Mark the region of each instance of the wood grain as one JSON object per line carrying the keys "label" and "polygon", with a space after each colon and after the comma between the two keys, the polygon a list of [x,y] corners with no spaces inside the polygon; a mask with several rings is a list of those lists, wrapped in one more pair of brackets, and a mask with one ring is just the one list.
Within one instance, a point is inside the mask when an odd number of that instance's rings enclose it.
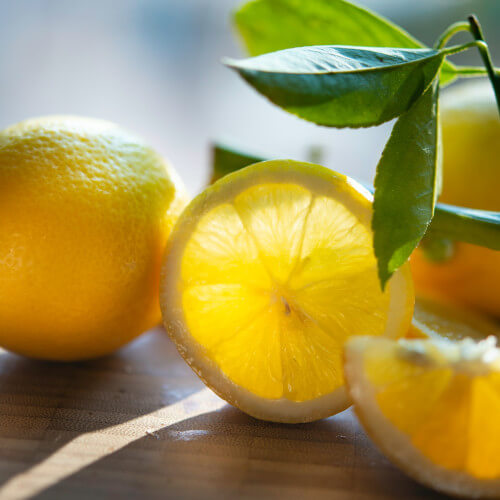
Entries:
{"label": "wood grain", "polygon": [[162,330],[158,329],[145,335],[113,356],[95,361],[77,364],[44,363],[26,359],[0,351],[0,498],[8,500],[26,498],[46,499],[269,498],[401,499],[434,499],[440,496],[418,485],[391,466],[370,443],[349,410],[335,417],[311,424],[281,425],[258,421],[227,405],[204,386],[183,362]]}

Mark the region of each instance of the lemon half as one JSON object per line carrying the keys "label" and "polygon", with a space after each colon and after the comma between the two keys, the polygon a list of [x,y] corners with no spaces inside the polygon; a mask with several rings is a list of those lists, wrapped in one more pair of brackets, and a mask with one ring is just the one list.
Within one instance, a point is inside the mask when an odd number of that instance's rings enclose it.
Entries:
{"label": "lemon half", "polygon": [[357,414],[366,431],[383,452],[399,467],[420,482],[448,494],[467,497],[500,497],[500,368],[500,350],[496,346],[495,336],[475,343],[472,339],[453,341],[445,339],[411,340],[406,339],[394,340],[369,337],[357,337],[347,341],[345,356],[345,377]]}
{"label": "lemon half", "polygon": [[179,220],[169,241],[162,269],[160,298],[165,327],[184,358],[205,383],[224,399],[255,417],[279,422],[306,422],[331,415],[348,407],[342,371],[342,353],[345,340],[352,335],[367,334],[397,337],[405,334],[411,321],[413,298],[411,275],[407,266],[395,274],[385,292],[380,289],[372,246],[370,195],[346,177],[319,166],[291,161],[276,160],[257,164],[223,178],[192,201]]}

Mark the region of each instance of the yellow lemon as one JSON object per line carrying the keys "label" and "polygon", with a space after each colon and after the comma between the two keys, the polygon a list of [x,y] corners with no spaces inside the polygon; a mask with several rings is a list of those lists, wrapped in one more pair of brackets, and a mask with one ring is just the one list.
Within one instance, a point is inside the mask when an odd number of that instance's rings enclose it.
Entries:
{"label": "yellow lemon", "polygon": [[156,153],[139,139],[108,122],[76,117],[55,116],[25,121],[10,127],[0,133],[0,346],[27,356],[55,360],[74,360],[94,357],[110,353],[157,323],[161,318],[158,297],[160,263],[166,240],[178,215],[187,202],[186,195],[176,175]]}
{"label": "yellow lemon", "polygon": [[348,178],[316,165],[279,160],[256,164],[224,177],[191,202],[180,218],[169,241],[162,270],[160,298],[165,326],[184,358],[205,383],[224,399],[255,417],[280,422],[306,422],[331,415],[344,409],[350,404],[345,393],[342,369],[342,351],[345,340],[352,335],[367,334],[397,337],[407,333],[413,309],[413,289],[408,265],[397,272],[383,294],[379,284],[370,228],[372,209],[370,195]]}
{"label": "yellow lemon", "polygon": [[426,485],[449,494],[467,497],[500,497],[500,355],[495,336],[476,342],[471,339],[452,341],[445,339],[412,340],[406,339],[394,340],[371,337],[355,337],[347,342],[345,352],[345,375],[348,388],[355,406],[355,410],[367,433],[386,455],[406,473]]}
{"label": "yellow lemon", "polygon": [[[499,187],[500,183],[500,119],[494,96],[489,82],[463,84],[444,93],[442,101],[443,143],[443,191],[439,201],[451,204],[472,208],[494,211],[500,211]],[[469,244],[458,242],[454,245],[451,258],[443,262],[431,262],[421,250],[417,250],[412,257],[411,264],[417,292],[440,294],[456,301],[500,318],[500,252]]]}

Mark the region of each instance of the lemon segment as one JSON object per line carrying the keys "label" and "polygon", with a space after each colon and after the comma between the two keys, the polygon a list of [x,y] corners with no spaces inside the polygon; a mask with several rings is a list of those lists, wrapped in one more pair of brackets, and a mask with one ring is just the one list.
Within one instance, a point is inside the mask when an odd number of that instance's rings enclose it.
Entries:
{"label": "lemon segment", "polygon": [[371,206],[369,200],[348,184],[345,178],[320,167],[288,161],[273,161],[254,166],[227,177],[210,188],[190,205],[175,228],[164,262],[161,295],[165,326],[184,356],[199,375],[222,396],[253,415],[280,421],[305,421],[331,414],[349,406],[343,390],[342,355],[344,342],[351,335],[365,334],[401,336],[409,326],[413,299],[410,276],[407,270],[401,271],[383,294],[380,288],[372,246],[370,226]]}
{"label": "lemon segment", "polygon": [[268,288],[270,284],[269,276],[259,257],[259,252],[252,237],[243,226],[241,220],[233,206],[229,204],[223,204],[203,216],[199,222],[196,231],[186,246],[182,262],[182,287],[185,288],[191,285],[208,284],[235,284],[242,283],[241,279],[244,277],[243,283],[256,287]]}
{"label": "lemon segment", "polygon": [[257,246],[261,260],[268,272],[274,283],[286,283],[294,265],[300,256],[305,225],[313,199],[311,192],[303,187],[293,184],[264,184],[248,188],[236,196],[233,202],[235,208],[246,230]]}
{"label": "lemon segment", "polygon": [[491,337],[477,343],[469,339],[454,342],[445,339],[413,340],[404,339],[397,341],[364,337],[349,339],[346,346],[345,369],[349,390],[356,407],[356,411],[368,433],[387,455],[412,476],[430,486],[452,494],[496,496],[500,495],[500,463],[498,459],[500,452],[500,350],[496,346],[496,339]]}

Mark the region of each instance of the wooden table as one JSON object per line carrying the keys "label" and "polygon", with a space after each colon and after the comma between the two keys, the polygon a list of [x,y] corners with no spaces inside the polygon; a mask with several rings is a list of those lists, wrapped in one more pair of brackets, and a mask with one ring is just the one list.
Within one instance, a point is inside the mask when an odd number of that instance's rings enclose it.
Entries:
{"label": "wooden table", "polygon": [[441,497],[408,479],[385,460],[370,443],[350,410],[332,418],[310,424],[282,425],[258,421],[227,405],[204,386],[184,363],[163,331],[158,329],[143,336],[113,356],[92,362],[69,364],[36,362],[0,351],[0,499],[36,498],[43,499],[217,498],[348,499],[432,499]]}

